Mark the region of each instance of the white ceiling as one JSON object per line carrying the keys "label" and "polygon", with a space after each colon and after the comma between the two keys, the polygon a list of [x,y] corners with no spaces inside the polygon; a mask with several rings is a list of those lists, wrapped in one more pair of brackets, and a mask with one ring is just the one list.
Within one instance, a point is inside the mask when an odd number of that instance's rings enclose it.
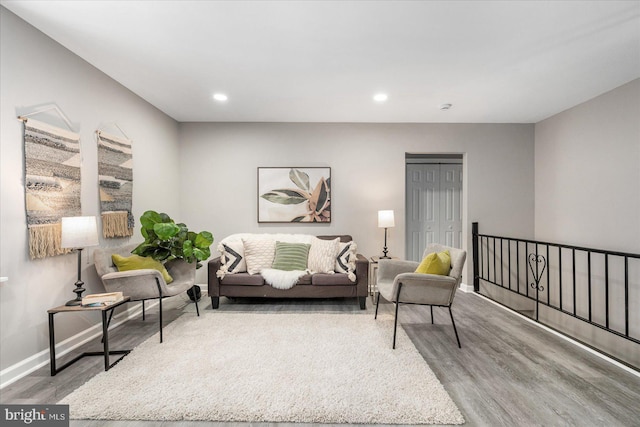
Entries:
{"label": "white ceiling", "polygon": [[[0,1],[1,4],[170,116],[180,121],[382,122],[441,122],[534,123],[640,77],[640,1],[388,1],[235,1]],[[386,91],[390,98],[383,105],[372,101],[373,94]],[[229,100],[222,104],[211,100],[214,92],[227,93]],[[454,104],[450,111],[440,111],[437,107],[444,102]]]}

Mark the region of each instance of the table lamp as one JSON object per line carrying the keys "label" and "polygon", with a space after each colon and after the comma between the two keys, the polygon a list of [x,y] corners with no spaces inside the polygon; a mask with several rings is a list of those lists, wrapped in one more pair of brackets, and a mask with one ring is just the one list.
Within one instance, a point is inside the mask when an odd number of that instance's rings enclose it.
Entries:
{"label": "table lamp", "polygon": [[81,305],[82,301],[81,295],[85,290],[83,287],[84,283],[81,279],[82,255],[82,250],[86,247],[91,246],[95,246],[99,244],[96,220],[96,216],[79,216],[77,217],[63,217],[61,220],[61,247],[64,248],[76,249],[78,254],[78,278],[75,284],[76,288],[72,291],[76,293],[76,298],[67,302],[65,305],[70,306]]}
{"label": "table lamp", "polygon": [[384,228],[385,232],[385,236],[383,254],[382,259],[389,259],[387,245],[387,228],[395,226],[394,217],[394,210],[382,210],[378,212],[378,228]]}

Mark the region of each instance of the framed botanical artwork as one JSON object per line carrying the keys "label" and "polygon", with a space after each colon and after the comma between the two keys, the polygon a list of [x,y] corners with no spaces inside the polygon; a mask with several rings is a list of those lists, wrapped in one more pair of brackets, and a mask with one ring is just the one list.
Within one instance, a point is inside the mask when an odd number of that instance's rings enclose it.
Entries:
{"label": "framed botanical artwork", "polygon": [[258,167],[258,223],[331,223],[331,168],[327,167]]}

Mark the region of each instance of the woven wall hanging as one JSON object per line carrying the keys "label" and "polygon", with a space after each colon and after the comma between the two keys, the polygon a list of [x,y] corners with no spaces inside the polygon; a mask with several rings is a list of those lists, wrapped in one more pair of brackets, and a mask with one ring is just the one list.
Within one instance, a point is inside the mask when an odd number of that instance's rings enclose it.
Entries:
{"label": "woven wall hanging", "polygon": [[81,159],[79,135],[33,119],[21,118],[24,124],[25,178],[25,193],[27,224],[29,232],[29,250],[31,259],[40,258],[68,253],[70,249],[61,249],[61,217],[81,215],[81,176],[80,171]]}
{"label": "woven wall hanging", "polygon": [[132,148],[130,140],[112,135],[101,131],[97,131],[98,143],[98,167],[100,202],[103,230],[103,237],[108,238],[127,237],[132,236],[135,222],[132,212],[133,173],[132,168]]}

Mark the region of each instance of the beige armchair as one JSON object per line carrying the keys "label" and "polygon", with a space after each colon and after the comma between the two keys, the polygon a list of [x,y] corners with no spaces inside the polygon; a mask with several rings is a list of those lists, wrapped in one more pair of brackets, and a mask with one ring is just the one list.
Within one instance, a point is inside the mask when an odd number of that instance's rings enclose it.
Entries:
{"label": "beige armchair", "polygon": [[[159,320],[160,342],[163,342],[163,317],[162,302],[163,298],[174,296],[186,291],[195,285],[196,263],[187,263],[183,260],[177,259],[169,261],[164,265],[174,280],[168,285],[158,270],[150,269],[144,269],[119,272],[112,261],[111,254],[117,254],[124,256],[130,256],[132,250],[138,245],[132,244],[116,248],[101,248],[94,251],[95,268],[102,281],[107,292],[114,292],[121,291],[125,296],[129,296],[132,301],[142,301],[142,310],[143,320],[145,320],[145,301],[149,299],[159,299]],[[198,302],[195,300],[197,315],[199,316]]]}
{"label": "beige armchair", "polygon": [[451,256],[451,269],[448,276],[414,273],[419,264],[419,262],[381,259],[379,263],[377,275],[377,288],[378,292],[376,303],[375,318],[377,318],[378,307],[380,296],[395,304],[395,312],[393,342],[393,346],[395,350],[397,324],[398,320],[398,309],[400,304],[407,304],[430,305],[431,320],[433,324],[433,306],[448,307],[458,346],[461,347],[451,309],[456,290],[461,282],[462,272],[466,258],[466,251],[437,244],[431,244],[425,249],[423,257],[430,253],[448,250]]}

